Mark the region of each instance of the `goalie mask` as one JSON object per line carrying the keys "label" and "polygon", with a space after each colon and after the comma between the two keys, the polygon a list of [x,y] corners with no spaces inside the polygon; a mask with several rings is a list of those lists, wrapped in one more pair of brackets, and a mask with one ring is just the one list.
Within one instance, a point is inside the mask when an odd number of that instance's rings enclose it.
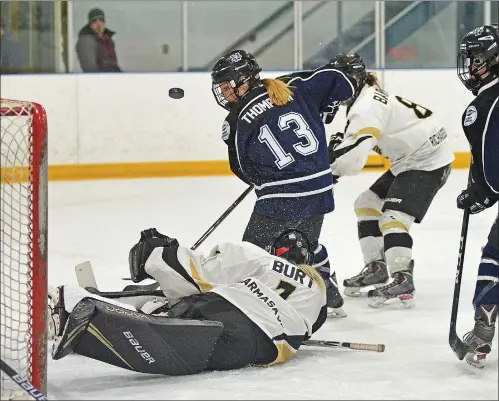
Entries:
{"label": "goalie mask", "polygon": [[[499,26],[495,24],[478,27],[467,33],[461,41],[457,61],[457,75],[466,88],[471,91],[476,96],[479,89],[499,75]],[[482,77],[488,73],[491,73],[485,77]]]}
{"label": "goalie mask", "polygon": [[281,257],[296,265],[303,264],[310,265],[312,264],[314,255],[309,241],[306,235],[301,231],[294,229],[289,229],[284,231],[279,235],[271,246],[266,250],[273,255]]}
{"label": "goalie mask", "polygon": [[253,56],[249,53],[243,50],[236,50],[227,54],[218,60],[212,70],[211,76],[212,80],[212,91],[218,105],[230,111],[231,108],[237,103],[240,98],[238,91],[243,84],[248,84],[248,91],[258,86],[260,83],[259,73],[261,69]]}

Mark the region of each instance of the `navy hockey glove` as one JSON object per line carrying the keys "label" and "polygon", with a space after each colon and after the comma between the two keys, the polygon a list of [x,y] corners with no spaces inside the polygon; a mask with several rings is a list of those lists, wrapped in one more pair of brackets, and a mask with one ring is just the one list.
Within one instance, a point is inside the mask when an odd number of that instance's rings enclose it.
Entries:
{"label": "navy hockey glove", "polygon": [[478,195],[473,189],[473,187],[463,190],[457,198],[457,207],[460,209],[469,209],[470,214],[475,214],[479,213],[488,208],[492,206],[496,202],[492,202],[488,197],[484,199],[478,196]]}
{"label": "navy hockey glove", "polygon": [[155,228],[151,228],[142,231],[139,242],[132,247],[129,253],[129,268],[132,281],[136,283],[140,282],[147,278],[153,278],[145,272],[145,263],[153,251],[157,247],[167,247],[174,246],[178,247],[178,242],[175,238],[171,238],[158,232]]}
{"label": "navy hockey glove", "polygon": [[344,134],[340,132],[335,133],[337,134],[331,135],[330,140],[328,147],[329,159],[329,164],[333,164],[335,160],[334,152],[337,147],[343,142]]}

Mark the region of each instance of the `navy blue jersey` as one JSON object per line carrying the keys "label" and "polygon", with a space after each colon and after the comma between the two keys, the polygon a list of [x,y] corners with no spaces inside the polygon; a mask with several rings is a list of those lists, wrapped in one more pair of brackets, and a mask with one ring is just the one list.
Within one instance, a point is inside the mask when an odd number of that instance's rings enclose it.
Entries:
{"label": "navy blue jersey", "polygon": [[348,78],[341,72],[325,65],[311,73],[307,77],[297,76],[287,81],[292,91],[291,100],[284,106],[274,106],[271,102],[264,86],[257,87],[242,98],[231,112],[224,123],[222,137],[229,145],[229,157],[232,171],[246,182],[254,184],[257,197],[255,212],[280,220],[297,220],[317,214],[324,214],[334,210],[333,189],[333,180],[328,158],[327,141],[320,111],[336,101],[345,101],[353,95],[354,87]]}
{"label": "navy blue jersey", "polygon": [[463,115],[462,120],[463,129],[470,144],[472,159],[471,171],[472,179],[472,185],[476,192],[484,198],[499,199],[499,102],[499,77],[492,81],[480,89],[477,96],[469,105]]}

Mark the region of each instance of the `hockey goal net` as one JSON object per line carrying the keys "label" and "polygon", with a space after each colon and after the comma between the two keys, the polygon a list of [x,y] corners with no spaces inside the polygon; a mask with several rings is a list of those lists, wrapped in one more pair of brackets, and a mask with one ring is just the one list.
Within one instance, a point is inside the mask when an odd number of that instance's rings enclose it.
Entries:
{"label": "hockey goal net", "polygon": [[[37,103],[4,99],[0,99],[1,145],[0,172],[0,208],[1,226],[0,241],[1,245],[0,274],[0,350],[2,360],[27,379],[40,390],[46,392],[47,326],[47,129],[45,109]],[[24,395],[16,384],[2,371],[0,380],[1,390],[1,399],[23,399]]]}

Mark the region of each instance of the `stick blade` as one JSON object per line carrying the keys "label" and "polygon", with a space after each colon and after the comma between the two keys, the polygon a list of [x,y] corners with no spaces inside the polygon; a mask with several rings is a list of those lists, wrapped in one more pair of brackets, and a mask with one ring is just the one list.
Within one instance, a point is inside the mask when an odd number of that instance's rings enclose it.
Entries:
{"label": "stick blade", "polygon": [[455,330],[453,331],[451,330],[449,334],[449,344],[451,348],[458,358],[459,360],[463,360],[467,353],[468,349],[467,345],[460,339]]}
{"label": "stick blade", "polygon": [[79,286],[83,288],[91,287],[92,288],[98,289],[91,263],[89,261],[85,261],[75,266],[75,271],[78,283]]}

